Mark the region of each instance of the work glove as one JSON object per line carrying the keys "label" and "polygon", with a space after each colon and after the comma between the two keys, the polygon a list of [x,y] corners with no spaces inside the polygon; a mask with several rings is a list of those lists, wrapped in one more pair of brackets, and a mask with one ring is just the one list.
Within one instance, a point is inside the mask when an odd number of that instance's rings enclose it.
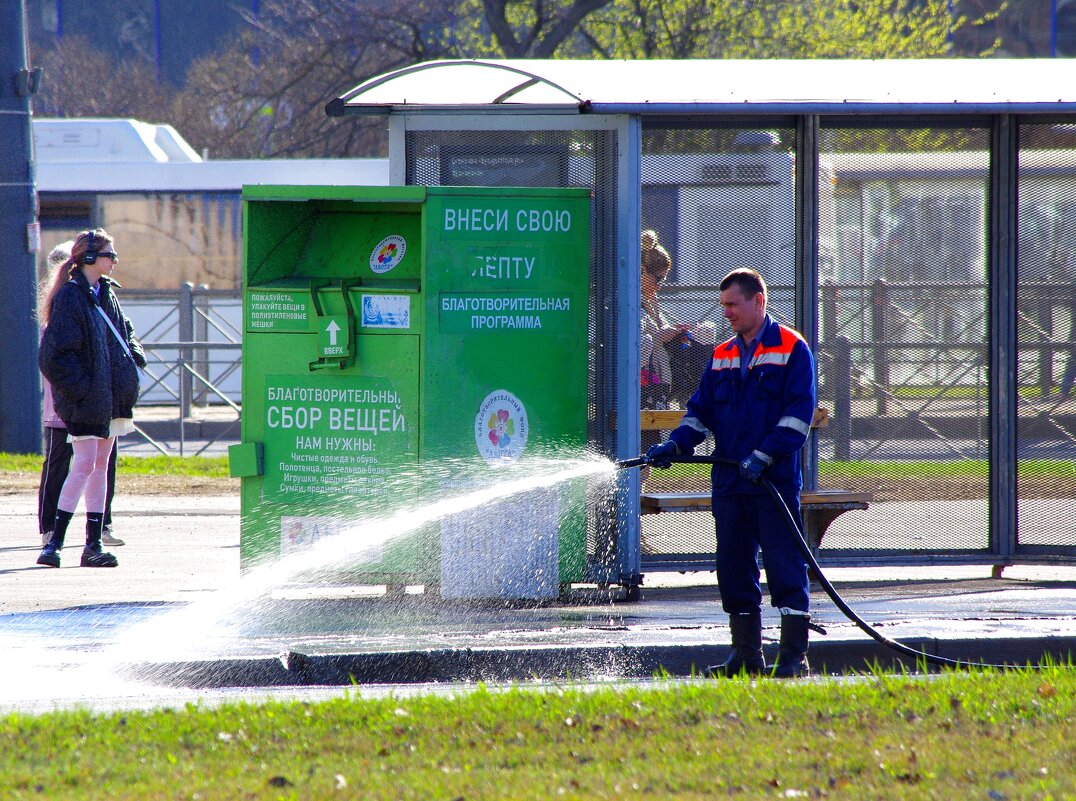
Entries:
{"label": "work glove", "polygon": [[739,471],[741,477],[755,483],[759,481],[763,472],[773,460],[758,451],[754,451],[740,464]]}
{"label": "work glove", "polygon": [[648,462],[656,467],[666,469],[670,468],[672,465],[671,457],[678,455],[679,451],[677,444],[671,440],[650,447],[646,452],[645,457]]}

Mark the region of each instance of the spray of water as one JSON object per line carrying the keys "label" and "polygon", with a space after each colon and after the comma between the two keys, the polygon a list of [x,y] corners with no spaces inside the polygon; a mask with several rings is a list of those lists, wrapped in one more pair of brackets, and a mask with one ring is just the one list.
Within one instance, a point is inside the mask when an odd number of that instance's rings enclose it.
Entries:
{"label": "spray of water", "polygon": [[[205,643],[229,636],[223,621],[236,610],[243,609],[301,577],[358,560],[366,554],[407,536],[426,525],[500,501],[587,477],[611,476],[615,468],[609,460],[594,457],[569,459],[555,458],[530,460],[487,475],[485,486],[368,518],[342,529],[339,533],[316,540],[303,550],[262,565],[244,574],[233,586],[215,592],[186,606],[174,609],[128,629],[120,635],[108,656],[117,663],[164,663],[183,659],[204,651]],[[436,493],[437,487],[427,468],[408,476],[396,476],[398,488],[417,482]],[[442,462],[437,469],[442,476],[456,475],[455,466]],[[400,490],[399,497],[412,497],[414,493]]]}
{"label": "spray of water", "polygon": [[[46,643],[33,656],[35,644],[18,640],[19,665],[7,665],[1,707],[44,710],[56,705],[107,706],[110,698],[134,705],[152,704],[154,698],[199,697],[196,691],[177,690],[152,679],[152,671],[136,670],[139,680],[131,680],[126,668],[188,660],[213,659],[213,643],[227,643],[231,635],[224,620],[257,608],[257,602],[295,580],[359,560],[364,554],[407,536],[422,527],[514,497],[527,504],[527,494],[581,478],[608,481],[616,470],[612,463],[599,457],[579,458],[577,453],[570,455],[552,453],[485,471],[477,483],[473,464],[446,460],[418,466],[411,472],[400,470],[387,482],[382,499],[355,510],[359,521],[313,543],[306,549],[289,555],[245,573],[230,587],[209,594],[185,606],[172,608],[121,628],[110,644],[95,640],[84,645],[74,643],[57,656]],[[415,500],[431,494],[437,498],[427,504]]]}

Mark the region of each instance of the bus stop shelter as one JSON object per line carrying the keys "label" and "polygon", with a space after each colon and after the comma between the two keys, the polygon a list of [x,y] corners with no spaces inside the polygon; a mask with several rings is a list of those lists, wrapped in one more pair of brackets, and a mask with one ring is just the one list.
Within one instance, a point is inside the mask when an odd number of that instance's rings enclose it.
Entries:
{"label": "bus stop shelter", "polygon": [[[669,317],[685,322],[714,321],[718,342],[728,336],[717,300],[717,282],[733,266],[756,267],[770,284],[770,313],[801,330],[818,357],[819,403],[829,411],[829,426],[813,430],[805,455],[806,489],[858,489],[873,495],[869,508],[845,513],[831,524],[818,553],[828,565],[1059,562],[1076,559],[1076,255],[1076,90],[1072,60],[650,61],[472,60],[422,63],[371,79],[326,105],[330,117],[385,116],[390,140],[390,183],[402,185],[583,186],[593,190],[591,245],[589,439],[591,450],[614,459],[636,456],[643,448],[645,410],[640,401],[640,233],[652,230],[672,255],[673,270],[660,296]],[[706,491],[706,478],[687,473],[627,471],[615,510],[594,512],[587,545],[596,582],[636,587],[646,571],[712,569],[713,530],[707,511],[640,516],[641,491]]]}

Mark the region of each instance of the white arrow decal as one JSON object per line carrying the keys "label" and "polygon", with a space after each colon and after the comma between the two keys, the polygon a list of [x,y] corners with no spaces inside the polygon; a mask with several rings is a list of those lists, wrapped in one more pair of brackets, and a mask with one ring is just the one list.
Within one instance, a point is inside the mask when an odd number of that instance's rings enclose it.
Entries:
{"label": "white arrow decal", "polygon": [[335,320],[331,320],[326,329],[326,330],[329,335],[329,342],[330,346],[335,346],[337,342],[337,333],[341,330],[340,327]]}

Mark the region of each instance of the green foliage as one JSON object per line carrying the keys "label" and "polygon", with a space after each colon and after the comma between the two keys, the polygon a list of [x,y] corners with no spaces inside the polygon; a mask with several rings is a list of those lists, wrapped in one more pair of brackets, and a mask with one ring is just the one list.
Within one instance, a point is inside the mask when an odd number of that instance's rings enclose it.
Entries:
{"label": "green foliage", "polygon": [[536,57],[621,59],[754,58],[924,58],[950,55],[954,35],[966,26],[991,19],[997,14],[987,14],[971,22],[966,15],[954,14],[945,0],[909,3],[904,0],[826,0],[791,2],[780,0],[728,4],[717,0],[619,0],[605,1],[557,0],[553,2],[462,0],[457,6],[456,18],[470,22],[451,30],[453,48],[460,57]]}
{"label": "green foliage", "polygon": [[557,52],[558,57],[596,57],[633,59],[682,58],[752,59],[757,58],[925,58],[951,55],[953,36],[968,24],[979,24],[994,15],[986,15],[970,22],[966,16],[953,13],[945,0],[910,3],[903,0],[829,0],[790,2],[778,0],[730,4],[713,0],[617,0],[589,16],[580,27],[580,33]]}
{"label": "green foliage", "polygon": [[5,798],[72,799],[267,799],[314,798],[413,799],[446,798],[486,799],[757,798],[1071,798],[1076,791],[1072,729],[1076,708],[1076,670],[1056,665],[1040,671],[948,673],[933,677],[872,675],[855,679],[809,682],[734,679],[659,683],[655,687],[478,689],[456,694],[368,700],[355,695],[318,703],[234,703],[219,706],[96,714],[85,711],[8,715],[0,724],[0,790]]}
{"label": "green foliage", "polygon": [[45,87],[35,101],[35,111],[61,116],[130,116],[172,123],[198,151],[206,147],[216,158],[364,156],[383,154],[387,143],[381,121],[342,121],[325,116],[324,103],[375,76],[420,62],[448,58],[748,59],[855,58],[922,58],[952,55],[955,41],[961,42],[960,55],[991,53],[998,43],[985,44],[984,27],[1002,12],[974,9],[977,18],[950,11],[948,0],[780,0],[529,0],[384,0],[378,3],[342,0],[266,0],[255,14],[245,14],[247,24],[219,51],[195,60],[179,89],[156,83],[151,62],[134,60],[116,67],[111,52],[66,35],[57,49],[37,55],[46,68]]}

